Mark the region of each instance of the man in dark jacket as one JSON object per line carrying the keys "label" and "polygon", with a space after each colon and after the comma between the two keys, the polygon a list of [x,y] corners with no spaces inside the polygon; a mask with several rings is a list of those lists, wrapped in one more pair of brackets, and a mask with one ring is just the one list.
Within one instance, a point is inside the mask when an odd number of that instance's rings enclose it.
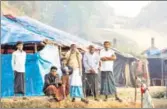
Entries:
{"label": "man in dark jacket", "polygon": [[60,79],[58,74],[57,73],[57,68],[54,66],[52,66],[50,72],[51,73],[46,74],[45,77],[45,81],[43,89],[43,92],[46,93],[44,94],[48,96],[52,96],[54,97],[56,101],[60,101],[64,99],[63,90],[61,79]]}

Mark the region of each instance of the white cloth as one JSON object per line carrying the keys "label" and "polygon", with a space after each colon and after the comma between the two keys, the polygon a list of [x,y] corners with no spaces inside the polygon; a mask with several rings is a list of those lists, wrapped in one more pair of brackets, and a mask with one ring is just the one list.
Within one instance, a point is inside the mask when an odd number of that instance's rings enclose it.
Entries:
{"label": "white cloth", "polygon": [[80,75],[79,68],[75,68],[77,69],[73,69],[73,71],[72,76],[71,74],[69,81],[70,79],[70,86],[82,86],[82,75]]}
{"label": "white cloth", "polygon": [[24,73],[25,71],[26,55],[26,53],[27,52],[23,51],[22,52],[18,50],[12,53],[12,67],[13,71],[18,71],[16,72]]}
{"label": "white cloth", "polygon": [[151,97],[148,90],[147,89],[143,95],[143,108],[154,108],[154,105],[153,105]]}
{"label": "white cloth", "polygon": [[84,54],[83,62],[85,70],[85,73],[89,73],[90,68],[91,69],[94,69],[96,74],[97,72],[98,74],[98,69],[100,60],[100,56],[96,53],[91,54],[91,53],[88,52]]}
{"label": "white cloth", "polygon": [[[101,61],[101,71],[112,71],[113,73],[113,63],[115,62],[111,61]],[[110,56],[115,55],[115,52],[111,49],[110,48],[107,52],[105,49],[102,49],[100,52],[100,58],[105,57],[112,57]]]}

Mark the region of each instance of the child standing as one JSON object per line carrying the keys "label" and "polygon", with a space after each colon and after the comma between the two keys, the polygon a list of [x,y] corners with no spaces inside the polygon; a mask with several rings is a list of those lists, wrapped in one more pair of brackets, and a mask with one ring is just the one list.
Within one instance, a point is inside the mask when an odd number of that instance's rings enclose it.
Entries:
{"label": "child standing", "polygon": [[65,98],[69,93],[69,86],[70,88],[69,83],[69,75],[71,75],[73,71],[72,67],[68,66],[67,63],[67,59],[66,58],[62,58],[61,63],[62,61],[62,65],[61,69],[63,74],[62,77],[63,88],[64,92],[63,90],[64,96]]}

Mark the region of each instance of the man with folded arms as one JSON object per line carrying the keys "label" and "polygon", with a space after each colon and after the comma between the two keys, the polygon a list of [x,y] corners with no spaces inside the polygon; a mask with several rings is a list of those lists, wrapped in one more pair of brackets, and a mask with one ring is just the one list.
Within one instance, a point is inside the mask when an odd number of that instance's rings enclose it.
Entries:
{"label": "man with folded arms", "polygon": [[111,43],[109,41],[105,41],[104,44],[104,50],[103,48],[100,52],[101,68],[100,67],[101,71],[101,94],[104,95],[105,95],[105,97],[104,101],[107,101],[108,97],[108,95],[115,94],[115,99],[120,102],[122,102],[122,101],[117,95],[116,87],[114,77],[113,68],[113,64],[116,59],[116,56],[114,52],[111,48]]}

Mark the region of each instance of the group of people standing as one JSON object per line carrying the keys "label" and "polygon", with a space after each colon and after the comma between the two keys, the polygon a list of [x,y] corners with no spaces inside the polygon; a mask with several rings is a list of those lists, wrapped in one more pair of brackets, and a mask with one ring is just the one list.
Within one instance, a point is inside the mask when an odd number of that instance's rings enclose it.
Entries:
{"label": "group of people standing", "polygon": [[[45,75],[43,91],[47,96],[54,96],[55,101],[60,101],[64,99],[70,94],[71,99],[72,97],[72,102],[74,102],[76,98],[81,98],[81,102],[88,103],[88,100],[84,97],[89,96],[89,92],[93,92],[94,100],[99,101],[98,96],[98,82],[99,84],[98,75],[99,70],[101,74],[101,83],[100,94],[104,95],[105,97],[104,101],[108,101],[108,95],[115,94],[115,99],[120,102],[122,102],[122,100],[118,97],[114,79],[113,67],[113,63],[115,59],[116,61],[116,56],[114,52],[111,48],[111,44],[108,40],[104,42],[104,47],[100,52],[96,52],[95,47],[92,45],[89,46],[89,51],[85,53],[82,55],[78,50],[75,44],[72,44],[70,50],[66,53],[65,57],[61,59],[61,64],[62,62],[61,69],[63,74],[60,78],[57,72],[57,68],[54,66],[52,66],[49,73]],[[24,84],[25,60],[26,54],[23,50],[23,43],[21,42],[16,43],[17,49],[12,55],[12,63],[13,69],[15,73],[15,84],[14,88],[15,90],[15,94],[20,93],[24,94],[24,87],[23,82]],[[86,83],[86,93],[84,93],[83,84],[84,83]],[[22,67],[23,69],[19,68]]]}

